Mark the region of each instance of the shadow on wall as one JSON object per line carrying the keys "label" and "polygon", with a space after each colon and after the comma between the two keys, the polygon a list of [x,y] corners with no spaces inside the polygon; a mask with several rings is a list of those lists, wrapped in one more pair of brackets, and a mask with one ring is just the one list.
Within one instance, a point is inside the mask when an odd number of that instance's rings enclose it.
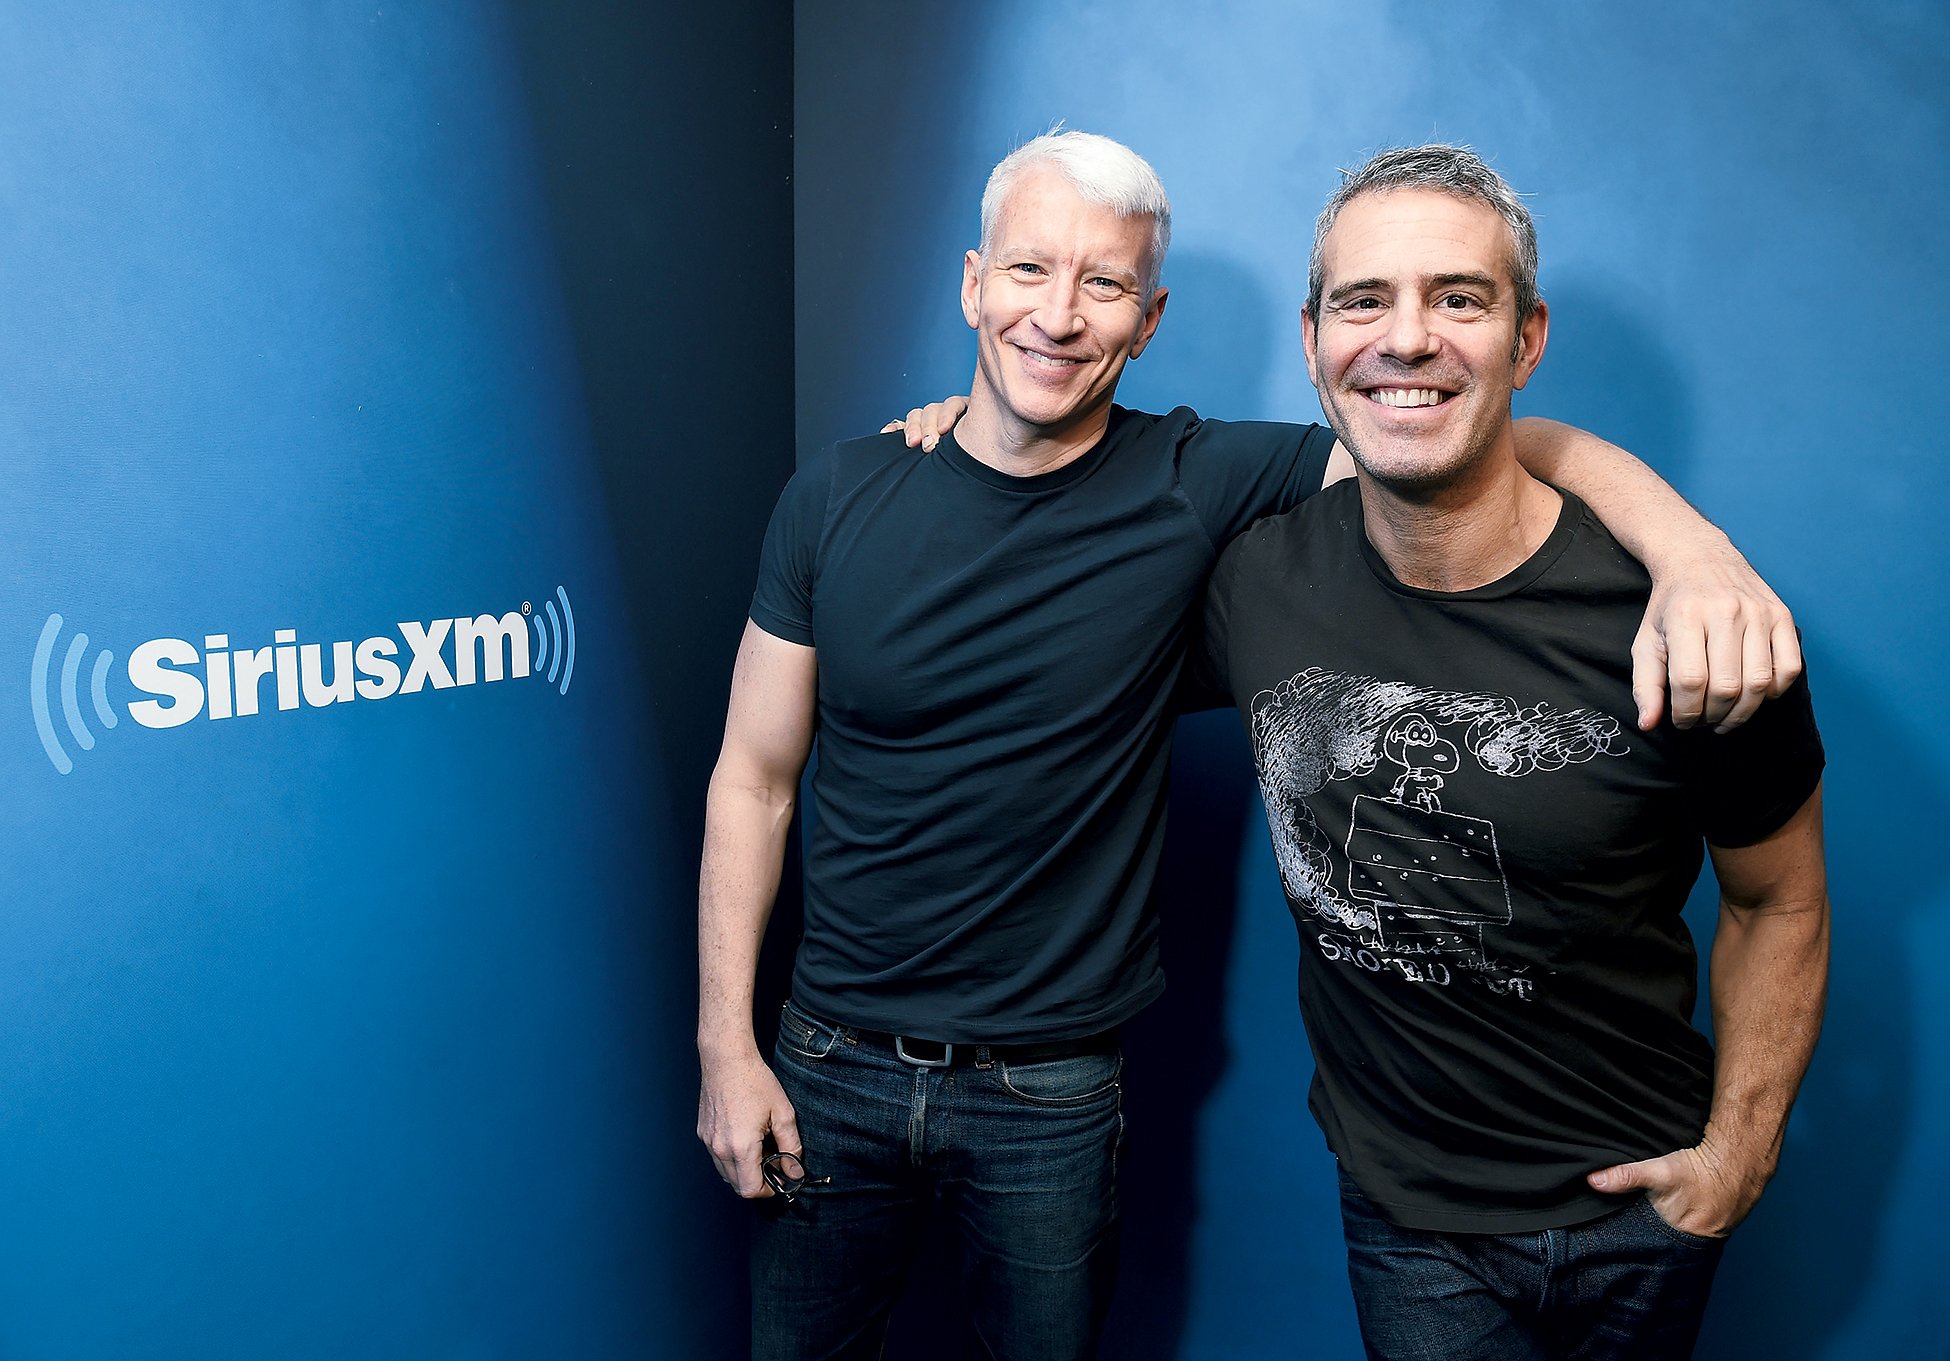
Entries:
{"label": "shadow on wall", "polygon": [[[793,471],[789,422],[733,444],[721,418],[770,393],[769,411],[785,413],[793,379],[788,279],[792,260],[792,9],[784,0],[736,0],[669,23],[658,12],[570,0],[565,5],[509,7],[547,200],[548,223],[594,450],[644,672],[636,701],[646,707],[664,767],[650,776],[677,825],[662,833],[689,861],[668,867],[673,901],[646,890],[642,952],[629,962],[644,1015],[639,1043],[655,1133],[642,1149],[643,1184],[618,1188],[613,1213],[632,1227],[631,1262],[619,1263],[617,1289],[669,1357],[719,1357],[746,1332],[743,1208],[726,1193],[696,1138],[694,879],[706,782],[718,748],[731,669],[773,493]],[[796,914],[796,870],[789,864],[780,917]]]}
{"label": "shadow on wall", "polygon": [[973,123],[988,41],[1020,41],[1018,26],[995,21],[986,8],[854,0],[846,5],[801,6],[795,59],[810,94],[798,100],[793,135],[800,175],[795,186],[797,377],[798,440],[806,453],[875,430],[886,418],[950,394],[966,393],[973,368],[973,343],[957,304],[963,250],[976,244],[978,205],[991,165],[1043,127],[1032,121],[1002,135]]}
{"label": "shadow on wall", "polygon": [[[1177,727],[1171,777],[1172,797],[1155,898],[1162,920],[1162,954],[1169,985],[1163,997],[1127,1027],[1125,1101],[1129,1143],[1121,1167],[1123,1241],[1120,1286],[1104,1345],[1105,1355],[1137,1358],[1177,1356],[1185,1333],[1190,1296],[1190,1240],[1199,1216],[1200,1121],[1229,1064],[1224,986],[1230,969],[1241,893],[1239,851],[1244,837],[1262,835],[1250,751],[1235,710],[1187,716]],[[1127,404],[1158,408],[1187,403],[1213,419],[1237,418],[1263,411],[1272,349],[1271,310],[1250,272],[1225,258],[1188,252],[1171,256],[1165,274],[1171,293],[1157,347],[1147,351],[1121,395]],[[1298,1034],[1297,1013],[1283,1016]]]}
{"label": "shadow on wall", "polygon": [[1809,642],[1811,685],[1829,759],[1824,795],[1828,863],[1834,914],[1829,994],[1823,1036],[1792,1116],[1780,1173],[1728,1250],[1698,1353],[1703,1359],[1766,1356],[1795,1361],[1816,1359],[1872,1289],[1879,1226],[1898,1206],[1897,1174],[1914,1133],[1917,1046],[1912,966],[1903,953],[1921,906],[1942,890],[1941,859],[1933,853],[1949,810],[1941,773],[1923,764],[1921,737],[1901,723],[1871,679],[1842,667],[1825,655],[1818,638]]}
{"label": "shadow on wall", "polygon": [[1245,266],[1226,257],[1177,249],[1169,254],[1162,281],[1169,291],[1165,315],[1151,344],[1139,359],[1126,367],[1117,400],[1127,407],[1156,411],[1189,404],[1205,417],[1233,420],[1273,418],[1304,421],[1318,419],[1316,411],[1268,413],[1266,405],[1273,385],[1270,362],[1275,352],[1275,320],[1261,279]]}
{"label": "shadow on wall", "polygon": [[[1877,1227],[1891,1208],[1914,1105],[1916,1044],[1910,970],[1898,954],[1916,911],[1943,879],[1926,850],[1940,839],[1946,800],[1942,776],[1921,763],[1922,736],[1906,730],[1871,681],[1825,658],[1818,637],[1809,641],[1811,685],[1829,759],[1824,798],[1828,862],[1835,913],[1829,998],[1823,1037],[1793,1114],[1782,1169],[1724,1259],[1699,1352],[1701,1358],[1817,1358],[1869,1289]],[[1628,447],[1682,488],[1694,451],[1690,387],[1666,348],[1637,315],[1620,310],[1606,281],[1578,281],[1551,289],[1553,338],[1528,401]],[[1704,956],[1713,917],[1689,912]]]}
{"label": "shadow on wall", "polygon": [[[1190,1238],[1203,1208],[1199,1204],[1200,1128],[1205,1108],[1232,1060],[1226,1033],[1225,983],[1231,964],[1241,892],[1238,850],[1244,837],[1263,834],[1250,749],[1235,711],[1227,710],[1189,716],[1179,723],[1172,769],[1173,799],[1157,895],[1164,918],[1164,958],[1170,985],[1165,995],[1128,1027],[1125,1111],[1130,1136],[1121,1169],[1123,1241],[1120,1285],[1104,1348],[1106,1356],[1176,1357],[1185,1332],[1190,1300]],[[1282,1017],[1298,1040],[1298,1012]]]}

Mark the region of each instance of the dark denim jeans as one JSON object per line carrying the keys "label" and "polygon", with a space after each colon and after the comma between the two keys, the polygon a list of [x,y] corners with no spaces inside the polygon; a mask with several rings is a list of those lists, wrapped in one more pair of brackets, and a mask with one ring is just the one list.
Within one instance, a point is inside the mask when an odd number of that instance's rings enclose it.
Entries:
{"label": "dark denim jeans", "polygon": [[890,1313],[926,1215],[943,1212],[958,1231],[963,1260],[962,1301],[942,1300],[940,1315],[949,1343],[969,1330],[987,1356],[1013,1361],[1052,1361],[1093,1356],[1115,1277],[1117,1214],[1115,1175],[1122,1130],[1118,1054],[1093,1054],[1025,1064],[964,1062],[942,1069],[921,1068],[787,1006],[774,1056],[774,1070],[796,1110],[807,1172],[831,1185],[808,1185],[790,1205],[778,1197],[759,1202],[753,1249],[753,1353],[757,1361],[879,1357]]}
{"label": "dark denim jeans", "polygon": [[1342,1172],[1341,1195],[1351,1283],[1367,1355],[1377,1361],[1662,1361],[1691,1356],[1723,1244],[1672,1228],[1641,1195],[1600,1218],[1564,1228],[1504,1235],[1433,1232],[1400,1228],[1387,1222]]}

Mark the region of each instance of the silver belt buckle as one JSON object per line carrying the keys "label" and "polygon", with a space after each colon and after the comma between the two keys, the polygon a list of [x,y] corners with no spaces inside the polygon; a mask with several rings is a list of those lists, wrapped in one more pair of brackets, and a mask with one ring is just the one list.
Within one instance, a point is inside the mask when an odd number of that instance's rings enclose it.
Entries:
{"label": "silver belt buckle", "polygon": [[906,1049],[907,1037],[896,1035],[894,1041],[894,1048],[897,1058],[910,1065],[926,1069],[944,1069],[951,1066],[953,1059],[953,1044],[943,1043],[941,1058],[935,1059],[918,1057],[908,1053]]}

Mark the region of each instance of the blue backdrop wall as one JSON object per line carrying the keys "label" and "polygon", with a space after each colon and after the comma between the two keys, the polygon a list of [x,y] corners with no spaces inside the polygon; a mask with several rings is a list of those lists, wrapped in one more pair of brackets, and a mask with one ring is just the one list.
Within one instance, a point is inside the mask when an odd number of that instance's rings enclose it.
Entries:
{"label": "blue backdrop wall", "polygon": [[701,1213],[710,1181],[695,1143],[693,887],[701,791],[768,497],[791,468],[789,411],[768,435],[727,440],[718,414],[790,384],[790,10],[737,2],[683,18],[598,4],[290,7],[166,0],[162,3],[6,8],[0,63],[0,460],[0,580],[0,845],[0,1353],[16,1358],[626,1357],[721,1355],[737,1225]]}
{"label": "blue backdrop wall", "polygon": [[[1125,396],[1230,415],[1314,418],[1296,331],[1307,222],[1340,166],[1389,141],[1469,139],[1537,198],[1554,342],[1525,408],[1580,421],[1643,452],[1729,529],[1800,611],[1831,751],[1831,846],[1839,916],[1831,1020],[1776,1184],[1727,1263],[1705,1351],[1825,1359],[1946,1355],[1931,1313],[1950,1121],[1950,1013],[1933,968],[1950,948],[1950,889],[1935,862],[1945,808],[1943,469],[1930,409],[1950,115],[1938,78],[1950,25],[1929,5],[1801,6],[1791,27],[1757,6],[1557,7],[1297,4],[804,5],[747,1],[676,13],[601,3],[291,10],[171,0],[73,11],[10,5],[0,55],[0,581],[0,894],[0,1355],[20,1357],[730,1357],[742,1332],[741,1218],[695,1146],[691,899],[703,793],[762,525],[790,463],[795,328],[801,448],[860,431],[918,400],[966,388],[971,352],[953,297],[987,166],[1057,117],[1126,138],[1155,160],[1180,205],[1171,316]],[[1165,887],[1172,992],[1131,1035],[1128,1246],[1112,1354],[1180,1358],[1353,1354],[1337,1232],[1291,999],[1293,946],[1231,719],[1187,723]]]}
{"label": "blue backdrop wall", "polygon": [[[1935,975],[1950,940],[1950,886],[1939,863],[1950,728],[1941,704],[1950,549],[1936,521],[1950,482],[1931,410],[1944,385],[1933,372],[1950,277],[1934,238],[1949,206],[1950,107],[1940,79],[1950,20],[1928,3],[1774,6],[1265,3],[1104,3],[799,6],[796,44],[799,441],[803,450],[868,428],[920,401],[967,388],[973,352],[954,300],[987,168],[1056,119],[1120,137],[1152,159],[1175,197],[1170,310],[1157,342],[1125,378],[1124,400],[1157,409],[1182,401],[1221,416],[1320,419],[1302,364],[1298,323],[1311,218],[1343,167],[1382,147],[1436,139],[1471,142],[1535,199],[1553,324],[1549,355],[1519,410],[1574,420],[1637,450],[1725,527],[1798,611],[1830,752],[1829,835],[1837,921],[1830,1020],[1792,1126],[1783,1171],[1727,1258],[1702,1355],[1859,1358],[1950,1355],[1933,1305],[1950,1184],[1937,1153],[1950,1142],[1950,1007]],[[1171,991],[1130,1037],[1127,1255],[1112,1354],[1187,1358],[1356,1355],[1329,1161],[1303,1105],[1309,1067],[1292,1000],[1294,934],[1280,897],[1234,718],[1191,720],[1181,734],[1165,905]]]}

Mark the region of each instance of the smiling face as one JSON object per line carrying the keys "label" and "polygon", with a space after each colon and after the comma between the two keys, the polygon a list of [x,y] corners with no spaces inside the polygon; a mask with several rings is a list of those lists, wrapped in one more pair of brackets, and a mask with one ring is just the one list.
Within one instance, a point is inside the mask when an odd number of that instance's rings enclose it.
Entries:
{"label": "smiling face", "polygon": [[1303,317],[1303,334],[1309,371],[1330,422],[1363,471],[1383,485],[1407,493],[1452,487],[1499,454],[1512,457],[1510,393],[1523,387],[1543,355],[1548,315],[1542,304],[1520,326],[1517,316],[1510,229],[1487,204],[1436,191],[1403,189],[1362,194],[1344,206],[1321,247],[1323,278],[1319,314]]}
{"label": "smiling face", "polygon": [[1164,290],[1147,299],[1141,291],[1149,272],[1154,226],[1149,216],[1124,217],[1082,199],[1057,170],[1046,166],[1027,171],[1012,189],[999,215],[990,256],[970,251],[965,258],[962,300],[966,322],[977,331],[978,364],[967,426],[1015,451],[1048,444],[1072,445],[1079,453],[1101,435],[1122,367],[1147,345],[1163,312]]}

